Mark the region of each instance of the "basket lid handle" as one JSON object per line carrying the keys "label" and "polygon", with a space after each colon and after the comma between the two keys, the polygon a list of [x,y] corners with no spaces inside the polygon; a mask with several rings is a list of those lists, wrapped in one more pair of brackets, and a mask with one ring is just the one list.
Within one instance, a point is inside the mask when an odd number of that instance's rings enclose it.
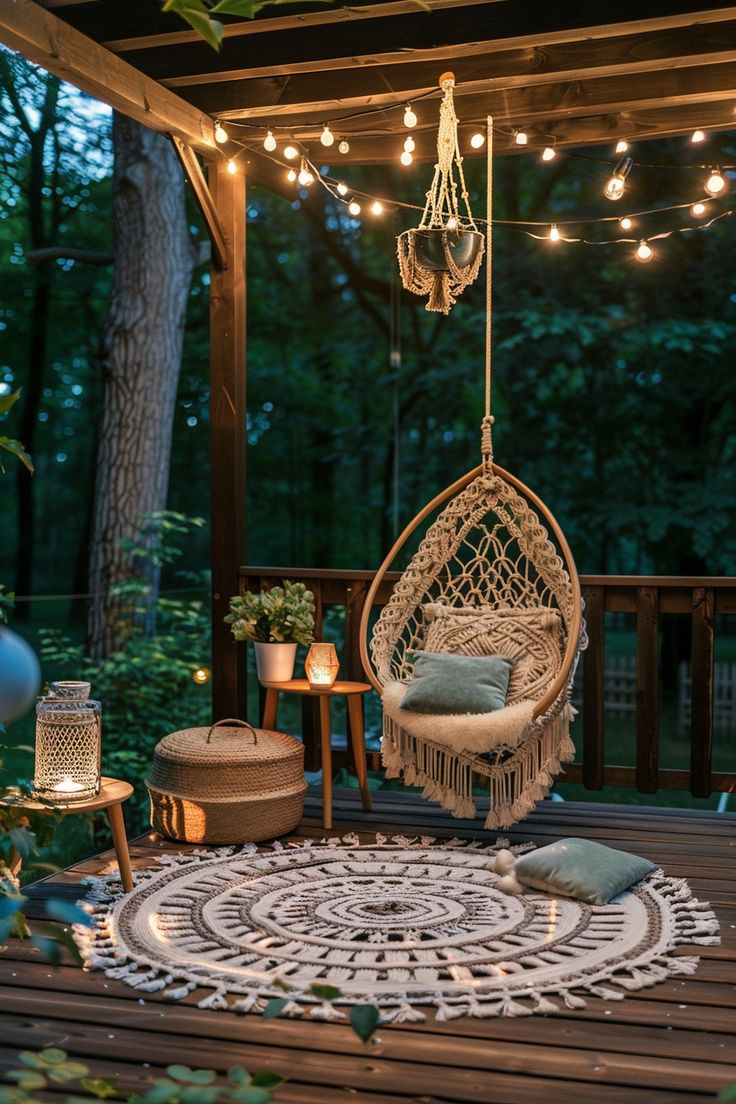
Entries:
{"label": "basket lid handle", "polygon": [[255,728],[249,722],[239,719],[230,718],[217,721],[209,728],[206,739],[206,743],[210,743],[212,733],[216,727],[227,726],[244,727],[250,730],[253,736],[254,745],[258,744],[258,737]]}

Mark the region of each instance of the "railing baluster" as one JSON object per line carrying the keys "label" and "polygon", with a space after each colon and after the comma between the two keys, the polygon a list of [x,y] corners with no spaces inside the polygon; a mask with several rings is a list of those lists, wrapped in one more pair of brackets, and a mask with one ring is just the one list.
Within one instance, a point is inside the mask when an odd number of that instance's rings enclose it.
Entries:
{"label": "railing baluster", "polygon": [[714,593],[712,588],[697,587],[693,591],[691,654],[691,793],[697,797],[709,797],[712,789],[713,699],[714,633],[713,625],[714,611]]}
{"label": "railing baluster", "polygon": [[323,631],[324,612],[323,597],[323,588],[321,580],[313,580],[308,584],[314,595],[315,603],[315,618],[314,639],[318,641],[322,641]]}
{"label": "railing baluster", "polygon": [[604,590],[600,587],[584,587],[585,617],[589,642],[583,661],[583,761],[582,776],[583,784],[587,789],[600,790],[604,784],[604,665],[605,645]]}
{"label": "railing baluster", "polygon": [[637,702],[636,725],[636,780],[638,791],[645,793],[654,793],[658,788],[659,734],[658,724],[659,690],[658,649],[659,609],[657,588],[650,586],[642,586],[637,589]]}
{"label": "railing baluster", "polygon": [[346,606],[345,678],[361,681],[365,678],[360,657],[359,636],[360,622],[367,590],[367,584],[362,581],[354,581],[347,587]]}

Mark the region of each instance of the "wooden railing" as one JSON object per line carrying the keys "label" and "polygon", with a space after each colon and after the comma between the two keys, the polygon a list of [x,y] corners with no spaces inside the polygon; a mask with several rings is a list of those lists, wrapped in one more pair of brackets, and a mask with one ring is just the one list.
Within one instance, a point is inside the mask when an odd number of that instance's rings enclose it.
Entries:
{"label": "wooden railing", "polygon": [[[632,786],[642,793],[652,793],[661,788],[689,790],[696,797],[705,797],[714,791],[736,791],[736,772],[713,771],[713,708],[715,616],[736,614],[736,578],[639,577],[635,576],[582,576],[581,581],[589,643],[582,662],[582,761],[565,766],[565,781],[580,782],[589,790],[601,789],[605,785]],[[259,590],[286,578],[307,583],[316,596],[316,637],[321,636],[325,609],[331,605],[345,608],[341,678],[363,678],[359,649],[359,626],[366,595],[374,573],[362,571],[285,568],[243,567],[240,572],[241,590]],[[667,616],[685,615],[690,621],[690,765],[688,769],[660,768],[660,635]],[[635,766],[608,764],[605,756],[606,670],[605,614],[635,614],[636,650],[634,715],[636,751]],[[386,603],[399,573],[388,574],[377,598],[376,606]],[[736,742],[736,724],[730,738]]]}

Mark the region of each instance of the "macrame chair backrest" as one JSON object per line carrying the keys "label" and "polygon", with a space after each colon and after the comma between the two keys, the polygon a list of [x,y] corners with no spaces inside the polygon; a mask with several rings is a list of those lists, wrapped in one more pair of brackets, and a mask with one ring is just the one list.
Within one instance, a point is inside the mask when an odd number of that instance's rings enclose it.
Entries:
{"label": "macrame chair backrest", "polygon": [[[546,608],[559,616],[558,640],[561,660],[550,665],[547,677],[535,679],[534,718],[543,716],[566,691],[575,664],[583,631],[579,582],[572,554],[560,526],[543,502],[528,487],[494,463],[490,469],[484,464],[464,475],[424,507],[403,531],[379,569],[368,592],[362,616],[360,637],[361,657],[368,678],[380,695],[387,681],[404,679],[411,674],[411,653],[423,646],[426,630],[424,605],[435,602],[456,607],[478,606],[520,610]],[[441,512],[431,524],[370,633],[371,610],[385,576],[416,531],[441,507]]]}

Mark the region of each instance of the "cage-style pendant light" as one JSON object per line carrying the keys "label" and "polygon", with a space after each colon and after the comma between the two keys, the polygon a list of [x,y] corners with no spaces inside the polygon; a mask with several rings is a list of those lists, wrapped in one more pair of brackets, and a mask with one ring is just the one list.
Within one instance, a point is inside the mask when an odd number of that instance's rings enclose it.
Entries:
{"label": "cage-style pendant light", "polygon": [[437,161],[433,179],[419,226],[404,232],[397,239],[397,250],[400,273],[404,289],[421,296],[428,296],[426,310],[448,314],[460,294],[477,278],[484,251],[484,235],[478,231],[471,211],[458,140],[458,121],[454,107],[453,90],[455,82],[453,73],[444,73],[438,80],[444,94],[441,104],[437,140]]}

